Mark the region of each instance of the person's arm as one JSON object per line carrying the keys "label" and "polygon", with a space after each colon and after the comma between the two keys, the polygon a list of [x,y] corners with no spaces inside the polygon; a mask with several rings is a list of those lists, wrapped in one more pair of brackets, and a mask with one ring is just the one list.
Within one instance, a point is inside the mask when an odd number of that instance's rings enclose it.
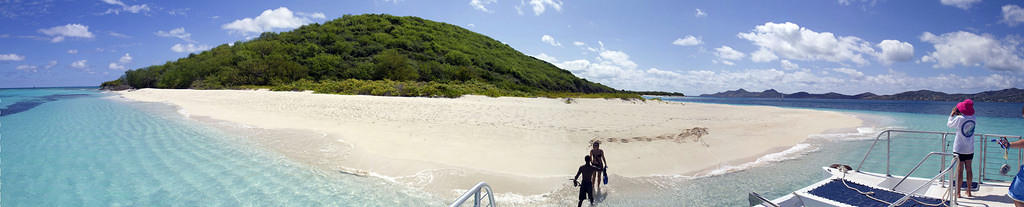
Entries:
{"label": "person's arm", "polygon": [[948,118],[947,125],[948,128],[957,128],[959,124],[958,124],[959,122],[962,117],[960,116],[954,116],[951,114],[952,115]]}
{"label": "person's arm", "polygon": [[574,186],[578,185],[578,181],[577,181],[579,177],[583,172],[582,173],[583,169],[582,167],[580,168],[579,168],[575,176],[574,177],[573,182],[574,180]]}
{"label": "person's arm", "polygon": [[1008,147],[1009,148],[1024,148],[1024,139],[1007,143],[1003,141],[1005,140],[1000,139],[999,142],[1000,144]]}

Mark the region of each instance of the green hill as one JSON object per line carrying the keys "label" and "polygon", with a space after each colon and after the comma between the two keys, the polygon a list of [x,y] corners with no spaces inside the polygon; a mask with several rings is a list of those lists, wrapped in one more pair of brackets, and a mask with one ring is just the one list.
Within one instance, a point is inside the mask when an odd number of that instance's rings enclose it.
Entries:
{"label": "green hill", "polygon": [[576,77],[568,71],[520,52],[494,39],[454,25],[412,17],[400,17],[388,15],[367,14],[363,15],[350,15],[320,24],[309,24],[288,32],[262,34],[253,40],[221,45],[206,51],[163,64],[127,71],[120,79],[104,83],[103,87],[166,88],[189,88],[204,89],[258,87],[270,87],[280,90],[311,90],[327,93],[415,96],[458,96],[464,94],[531,96],[551,94],[621,93],[615,89]]}

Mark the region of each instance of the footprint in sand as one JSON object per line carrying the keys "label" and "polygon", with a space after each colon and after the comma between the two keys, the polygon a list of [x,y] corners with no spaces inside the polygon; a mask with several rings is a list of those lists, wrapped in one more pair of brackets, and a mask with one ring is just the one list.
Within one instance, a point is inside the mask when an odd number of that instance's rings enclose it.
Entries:
{"label": "footprint in sand", "polygon": [[[613,137],[609,138],[604,138],[605,142],[610,143],[648,142],[652,142],[658,140],[670,140],[678,143],[699,142],[705,146],[710,146],[701,140],[701,137],[710,134],[708,131],[708,128],[702,127],[695,127],[693,128],[684,130],[678,134],[670,134],[662,135],[651,137],[640,137],[640,136],[628,138],[617,138]],[[602,138],[593,138],[589,143],[591,144],[601,139]]]}

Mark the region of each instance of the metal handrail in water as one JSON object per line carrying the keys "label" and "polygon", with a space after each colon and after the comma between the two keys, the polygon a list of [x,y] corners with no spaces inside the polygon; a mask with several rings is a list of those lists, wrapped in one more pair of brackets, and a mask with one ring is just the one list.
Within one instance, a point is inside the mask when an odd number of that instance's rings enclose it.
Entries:
{"label": "metal handrail in water", "polygon": [[[890,207],[897,206],[901,205],[910,199],[915,193],[923,188],[928,186],[937,179],[941,178],[954,169],[956,165],[954,161],[954,164],[952,164],[947,168],[929,180],[913,190],[907,193],[900,199],[893,203],[888,206]],[[950,206],[958,206],[957,201],[957,196],[953,195],[954,191],[952,187],[951,188],[947,188],[947,192],[950,197]],[[953,156],[954,160],[958,159],[957,155],[951,153],[937,152],[931,152],[917,165],[919,166],[930,156],[934,154],[939,154],[945,156]],[[902,179],[896,186],[903,182]],[[895,191],[895,185],[892,190]],[[911,175],[908,172],[907,176]],[[904,176],[904,180],[907,178]]]}
{"label": "metal handrail in water", "polygon": [[494,201],[493,192],[488,184],[484,182],[480,182],[453,202],[449,207],[456,207],[460,206],[467,200],[472,196],[474,199],[474,207],[479,207],[481,202],[481,190],[485,191],[487,195],[488,202],[487,206],[491,207],[495,207],[496,205]]}

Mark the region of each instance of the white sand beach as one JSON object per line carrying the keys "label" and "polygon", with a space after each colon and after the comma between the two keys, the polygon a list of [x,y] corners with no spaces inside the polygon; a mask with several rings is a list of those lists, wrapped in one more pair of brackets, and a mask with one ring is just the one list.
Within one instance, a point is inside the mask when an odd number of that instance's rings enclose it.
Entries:
{"label": "white sand beach", "polygon": [[662,175],[697,175],[727,165],[733,165],[751,161],[762,155],[782,151],[805,140],[808,136],[834,130],[853,129],[863,122],[852,115],[834,112],[761,106],[742,106],[652,101],[626,101],[619,99],[577,99],[569,105],[564,99],[466,96],[461,98],[384,97],[242,90],[195,90],[144,89],[118,93],[129,100],[172,104],[194,117],[198,116],[272,130],[303,130],[327,136],[311,136],[270,137],[256,140],[271,150],[303,163],[327,170],[379,175],[446,198],[454,198],[463,190],[480,181],[487,181],[497,192],[524,195],[538,195],[564,188],[589,150],[589,141],[600,139],[607,154],[609,172],[613,177],[632,178]]}

